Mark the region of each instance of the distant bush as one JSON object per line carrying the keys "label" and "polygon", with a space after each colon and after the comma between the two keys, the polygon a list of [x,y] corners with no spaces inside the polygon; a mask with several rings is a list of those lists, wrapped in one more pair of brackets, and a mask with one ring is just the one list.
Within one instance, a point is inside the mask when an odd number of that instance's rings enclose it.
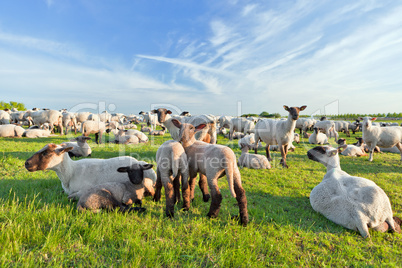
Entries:
{"label": "distant bush", "polygon": [[16,108],[17,109],[20,111],[22,111],[26,110],[25,105],[22,103],[17,103],[19,102],[10,101],[9,103],[3,102],[5,101],[0,101],[0,110]]}

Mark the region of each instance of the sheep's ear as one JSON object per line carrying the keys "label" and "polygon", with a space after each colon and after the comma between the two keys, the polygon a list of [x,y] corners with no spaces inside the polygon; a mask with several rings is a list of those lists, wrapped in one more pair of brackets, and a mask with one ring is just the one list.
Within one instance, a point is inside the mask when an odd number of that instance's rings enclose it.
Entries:
{"label": "sheep's ear", "polygon": [[61,155],[61,154],[72,150],[74,148],[72,147],[63,147],[61,148],[55,150],[55,151],[57,155]]}
{"label": "sheep's ear", "polygon": [[289,107],[285,105],[283,105],[283,108],[287,111],[289,111]]}
{"label": "sheep's ear", "polygon": [[125,167],[120,167],[116,170],[119,171],[117,172],[124,173],[129,171],[129,167],[127,166]]}
{"label": "sheep's ear", "polygon": [[301,111],[305,110],[306,107],[307,109],[307,106],[305,105],[302,106],[298,109]]}
{"label": "sheep's ear", "polygon": [[206,124],[201,124],[195,127],[195,131],[199,131],[205,128],[206,126]]}
{"label": "sheep's ear", "polygon": [[181,128],[181,124],[182,126],[181,122],[176,119],[173,119],[172,122],[177,128]]}
{"label": "sheep's ear", "polygon": [[159,112],[155,109],[150,111],[153,113],[155,113]]}
{"label": "sheep's ear", "polygon": [[374,117],[369,120],[374,121],[378,118]]}
{"label": "sheep's ear", "polygon": [[363,121],[363,118],[361,117],[357,118],[359,119],[355,121],[357,121],[360,122],[358,121],[359,120],[362,121]]}
{"label": "sheep's ear", "polygon": [[167,109],[167,114],[172,114],[172,111],[168,110]]}
{"label": "sheep's ear", "polygon": [[140,110],[139,115],[140,115],[145,112],[141,111]]}
{"label": "sheep's ear", "polygon": [[153,166],[153,164],[143,164],[145,165],[141,165],[141,169],[143,170],[147,170],[152,168]]}
{"label": "sheep's ear", "polygon": [[328,150],[326,153],[328,157],[332,157],[336,155],[338,152],[338,150],[336,149],[331,149],[333,150]]}

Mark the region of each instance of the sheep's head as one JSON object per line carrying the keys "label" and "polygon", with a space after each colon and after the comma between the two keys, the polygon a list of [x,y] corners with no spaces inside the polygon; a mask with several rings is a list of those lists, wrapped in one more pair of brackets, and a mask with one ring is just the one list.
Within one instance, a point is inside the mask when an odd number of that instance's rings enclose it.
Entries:
{"label": "sheep's head", "polygon": [[150,112],[157,114],[159,123],[163,124],[166,120],[166,115],[168,114],[172,114],[172,112],[171,111],[164,108],[158,108],[160,109],[155,109]]}
{"label": "sheep's head", "polygon": [[342,138],[340,138],[339,140],[338,138],[337,144],[341,145],[346,144],[346,139]]}
{"label": "sheep's head", "polygon": [[81,136],[74,138],[69,141],[74,141],[72,142],[76,141],[79,146],[83,146],[88,140],[92,140],[90,139],[92,138],[84,136]]}
{"label": "sheep's head", "polygon": [[176,127],[180,129],[179,136],[179,141],[183,142],[181,143],[186,143],[192,141],[196,132],[201,130],[206,127],[206,124],[201,124],[195,127],[191,124],[187,123],[182,123],[176,119],[173,119],[172,122]]}
{"label": "sheep's head", "polygon": [[309,159],[323,164],[324,166],[329,167],[338,167],[340,166],[339,161],[338,150],[330,146],[317,146],[307,152],[307,155]]}
{"label": "sheep's head", "polygon": [[151,164],[142,164],[136,163],[129,166],[123,167],[119,167],[117,170],[118,172],[123,173],[125,172],[128,173],[128,176],[130,180],[133,184],[140,184],[143,182],[144,176],[144,170],[147,170],[152,168],[154,166]]}
{"label": "sheep's head", "polygon": [[289,112],[289,117],[290,115],[293,120],[297,120],[299,117],[299,112],[304,110],[307,106],[306,105],[299,107],[290,107],[289,109],[289,107],[285,105],[283,106],[285,110]]}
{"label": "sheep's head", "polygon": [[298,133],[294,133],[294,140],[298,145],[300,141],[300,135]]}
{"label": "sheep's head", "polygon": [[48,144],[25,161],[25,167],[28,171],[32,172],[42,170],[50,169],[63,161],[63,157],[64,153],[69,151],[73,149],[73,147],[68,147],[64,148],[55,144]]}
{"label": "sheep's head", "polygon": [[362,125],[367,129],[371,128],[372,124],[372,121],[374,121],[378,118],[372,117],[363,117],[365,118],[360,117],[359,119],[363,121]]}

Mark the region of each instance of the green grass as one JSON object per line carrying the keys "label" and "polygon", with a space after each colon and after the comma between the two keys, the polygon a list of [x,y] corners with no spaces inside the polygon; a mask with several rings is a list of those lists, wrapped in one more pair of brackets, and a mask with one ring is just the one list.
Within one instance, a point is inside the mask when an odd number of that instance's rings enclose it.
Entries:
{"label": "green grass", "polygon": [[[173,267],[251,267],[276,266],[401,266],[402,234],[371,232],[371,238],[365,240],[357,233],[336,225],[312,210],[308,198],[311,191],[321,180],[325,173],[325,166],[307,159],[306,151],[314,146],[301,142],[294,151],[288,155],[289,170],[279,167],[280,153],[273,153],[272,170],[259,170],[241,169],[243,186],[246,191],[250,221],[246,229],[231,219],[231,215],[239,213],[235,199],[230,196],[226,179],[222,178],[219,183],[223,196],[222,207],[218,218],[209,220],[206,216],[210,203],[204,203],[198,186],[190,211],[184,212],[176,208],[175,218],[171,220],[164,216],[164,195],[161,202],[155,204],[149,197],[142,201],[148,212],[142,214],[123,214],[116,212],[94,214],[76,212],[76,202],[71,202],[63,192],[59,179],[53,171],[27,172],[24,167],[25,160],[47,143],[60,143],[67,140],[65,136],[33,139],[16,139],[0,138],[0,267],[15,266],[64,266]],[[402,217],[402,167],[397,154],[376,154],[372,163],[367,161],[368,157],[354,158],[341,157],[341,166],[348,173],[373,180],[388,193],[395,214]],[[163,137],[156,137],[148,145],[124,146],[111,144],[97,145],[91,142],[94,158],[107,158],[123,155],[130,155],[155,164],[154,159],[158,146],[171,137],[167,134]],[[236,141],[231,142],[219,136],[218,143],[232,146],[236,154],[241,155]],[[358,134],[347,139],[349,144],[353,142]]]}

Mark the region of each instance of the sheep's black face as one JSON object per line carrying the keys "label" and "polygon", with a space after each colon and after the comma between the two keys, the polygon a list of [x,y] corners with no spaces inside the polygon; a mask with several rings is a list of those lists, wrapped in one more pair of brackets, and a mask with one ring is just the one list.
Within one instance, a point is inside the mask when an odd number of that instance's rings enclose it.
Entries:
{"label": "sheep's black face", "polygon": [[326,148],[322,146],[318,146],[314,148],[309,150],[307,153],[308,158],[311,160],[318,162],[320,162],[319,159],[322,158],[323,154],[324,156],[326,152]]}
{"label": "sheep's black face", "polygon": [[129,167],[121,167],[116,170],[119,172],[127,172],[130,180],[133,184],[140,184],[143,182],[144,174],[144,170],[150,169],[154,166],[151,164],[143,164],[145,165],[138,164],[134,164]]}

